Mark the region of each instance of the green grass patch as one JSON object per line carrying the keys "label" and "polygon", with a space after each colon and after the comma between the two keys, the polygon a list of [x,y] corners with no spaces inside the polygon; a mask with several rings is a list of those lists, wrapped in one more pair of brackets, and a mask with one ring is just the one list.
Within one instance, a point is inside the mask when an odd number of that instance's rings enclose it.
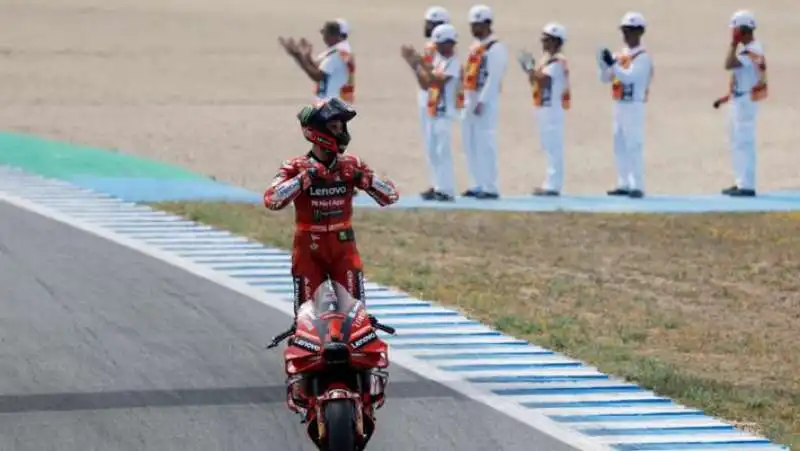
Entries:
{"label": "green grass patch", "polygon": [[[800,235],[800,218],[794,214],[633,215],[627,214],[513,213],[357,210],[355,217],[356,232],[368,279],[451,307],[507,333],[595,365],[603,371],[618,376],[787,445],[800,445]],[[255,206],[206,203],[163,203],[154,206],[285,249],[290,246],[293,228],[293,211],[274,213]]]}

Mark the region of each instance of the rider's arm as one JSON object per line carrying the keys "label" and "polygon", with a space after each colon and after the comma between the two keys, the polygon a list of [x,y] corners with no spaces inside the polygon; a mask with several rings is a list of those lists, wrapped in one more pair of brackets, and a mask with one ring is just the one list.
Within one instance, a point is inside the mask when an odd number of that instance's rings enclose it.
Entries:
{"label": "rider's arm", "polygon": [[306,176],[305,171],[300,171],[292,161],[285,161],[281,167],[270,185],[265,192],[264,197],[264,203],[266,207],[271,210],[281,210],[294,200],[298,195],[302,193]]}
{"label": "rider's arm", "polygon": [[369,194],[380,206],[387,206],[396,202],[399,198],[399,193],[393,181],[387,178],[381,178],[375,175],[373,170],[361,160],[358,158],[356,169],[358,176],[358,187]]}

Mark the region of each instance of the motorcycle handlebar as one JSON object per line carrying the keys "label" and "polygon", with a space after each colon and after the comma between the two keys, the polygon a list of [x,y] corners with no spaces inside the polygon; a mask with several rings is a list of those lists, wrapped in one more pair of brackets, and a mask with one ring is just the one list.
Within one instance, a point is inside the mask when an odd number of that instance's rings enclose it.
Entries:
{"label": "motorcycle handlebar", "polygon": [[[271,349],[276,347],[282,342],[293,335],[295,332],[295,327],[291,327],[291,328],[278,335],[274,337],[272,341],[267,347],[267,349]],[[376,318],[372,317],[371,322],[374,328],[385,332],[393,336],[396,332],[396,329],[390,326],[385,325],[379,322]]]}
{"label": "motorcycle handlebar", "polygon": [[279,345],[283,341],[293,335],[295,331],[295,327],[293,327],[274,337],[272,341],[267,347],[269,349],[273,348]]}
{"label": "motorcycle handlebar", "polygon": [[378,329],[393,335],[396,333],[396,329],[390,326],[385,325],[380,323],[377,323],[373,326]]}

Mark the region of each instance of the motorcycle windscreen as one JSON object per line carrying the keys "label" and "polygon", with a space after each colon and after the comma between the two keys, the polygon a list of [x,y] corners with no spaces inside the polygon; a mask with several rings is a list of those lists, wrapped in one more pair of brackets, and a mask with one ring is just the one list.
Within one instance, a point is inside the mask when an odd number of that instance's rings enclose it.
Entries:
{"label": "motorcycle windscreen", "polygon": [[325,343],[332,339],[336,341],[349,341],[354,326],[365,324],[366,315],[362,303],[357,299],[351,296],[343,286],[335,282],[323,283],[317,290],[312,301],[302,306],[298,314],[302,322],[312,327],[313,333],[319,336],[320,341]]}
{"label": "motorcycle windscreen", "polygon": [[361,307],[361,303],[356,298],[352,297],[345,287],[338,283],[330,280],[328,282],[321,284],[314,295],[313,303],[317,318],[326,313],[338,313],[346,315],[350,314],[355,315],[355,312]]}

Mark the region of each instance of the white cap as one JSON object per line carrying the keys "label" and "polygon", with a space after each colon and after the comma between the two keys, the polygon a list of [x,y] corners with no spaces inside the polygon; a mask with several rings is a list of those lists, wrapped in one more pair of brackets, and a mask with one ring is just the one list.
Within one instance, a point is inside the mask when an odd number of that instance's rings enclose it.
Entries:
{"label": "white cap", "polygon": [[469,11],[469,15],[468,15],[470,23],[482,23],[488,20],[493,20],[493,13],[491,9],[487,6],[482,4],[473,6]]}
{"label": "white cap", "polygon": [[458,38],[457,30],[453,25],[449,24],[440,24],[434,28],[431,34],[432,40],[436,43],[443,43],[449,41],[457,42]]}
{"label": "white cap", "polygon": [[622,18],[620,24],[621,27],[646,27],[646,22],[642,14],[637,12],[627,12]]}
{"label": "white cap", "polygon": [[739,10],[732,15],[730,26],[731,28],[746,27],[753,29],[757,28],[756,27],[756,21],[753,13],[747,10]]}
{"label": "white cap", "polygon": [[563,42],[565,42],[567,38],[566,28],[562,25],[558,23],[553,22],[549,23],[543,27],[542,32],[543,34],[557,38],[559,38]]}
{"label": "white cap", "polygon": [[350,33],[350,28],[348,23],[345,19],[341,18],[335,19],[335,21],[339,26],[341,34],[345,35]]}
{"label": "white cap", "polygon": [[431,6],[425,13],[425,20],[428,21],[433,22],[450,23],[450,16],[448,11],[444,8],[440,6]]}

